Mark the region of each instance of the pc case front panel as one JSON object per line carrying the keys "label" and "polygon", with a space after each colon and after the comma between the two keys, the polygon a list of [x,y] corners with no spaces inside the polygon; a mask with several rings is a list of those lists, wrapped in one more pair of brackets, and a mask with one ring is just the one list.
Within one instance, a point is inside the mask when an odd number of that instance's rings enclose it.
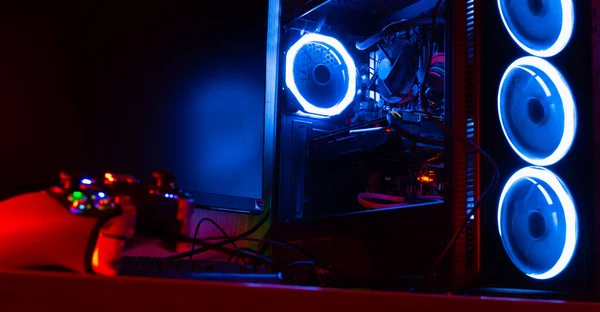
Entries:
{"label": "pc case front panel", "polygon": [[[482,254],[482,279],[484,287],[492,287],[564,291],[576,294],[591,287],[593,281],[594,219],[596,215],[593,195],[596,188],[592,174],[594,159],[592,147],[594,115],[593,111],[590,30],[590,1],[509,1],[475,1],[475,10],[479,11],[480,69],[480,143],[498,164],[500,177],[497,186],[482,206],[481,246]],[[481,183],[483,189],[491,176],[490,166],[482,161]]]}

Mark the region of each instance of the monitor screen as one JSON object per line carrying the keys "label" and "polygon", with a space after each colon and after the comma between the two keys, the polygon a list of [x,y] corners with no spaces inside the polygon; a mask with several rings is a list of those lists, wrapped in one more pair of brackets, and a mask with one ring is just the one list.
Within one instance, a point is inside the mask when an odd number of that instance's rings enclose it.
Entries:
{"label": "monitor screen", "polygon": [[46,4],[39,7],[15,4],[2,10],[0,23],[3,46],[0,56],[5,84],[1,88],[0,128],[5,156],[0,164],[3,183],[44,183],[54,178],[60,169],[94,172],[114,171],[132,174],[143,180],[151,179],[152,170],[174,171],[182,188],[192,193],[199,205],[223,209],[254,210],[254,200],[262,197],[267,0],[234,2],[224,1],[169,1],[108,3],[101,1],[84,2],[62,6]]}

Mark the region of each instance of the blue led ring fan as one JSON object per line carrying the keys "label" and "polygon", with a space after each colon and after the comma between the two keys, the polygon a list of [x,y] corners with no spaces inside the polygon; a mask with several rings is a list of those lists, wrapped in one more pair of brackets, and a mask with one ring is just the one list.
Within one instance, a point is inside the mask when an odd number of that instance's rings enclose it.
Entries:
{"label": "blue led ring fan", "polygon": [[286,57],[285,80],[288,89],[301,105],[304,112],[324,116],[331,116],[338,115],[346,109],[353,101],[356,94],[356,88],[357,71],[353,60],[340,42],[334,38],[318,34],[310,33],[303,36],[288,49]]}
{"label": "blue led ring fan", "polygon": [[559,161],[570,149],[575,136],[577,119],[575,103],[569,87],[562,76],[555,67],[543,59],[529,56],[521,58],[512,63],[505,72],[500,83],[498,94],[498,112],[503,132],[513,150],[524,160],[531,164],[539,166],[549,166]]}
{"label": "blue led ring fan", "polygon": [[539,167],[525,167],[513,174],[505,185],[500,197],[498,208],[498,228],[505,250],[516,267],[529,276],[536,279],[550,279],[562,272],[568,265],[573,256],[578,238],[578,221],[574,202],[569,191],[562,181],[552,171]]}
{"label": "blue led ring fan", "polygon": [[562,51],[572,36],[574,25],[574,8],[572,0],[497,0],[500,13],[505,26],[513,40],[524,50],[529,54],[540,57],[550,57],[555,55]]}

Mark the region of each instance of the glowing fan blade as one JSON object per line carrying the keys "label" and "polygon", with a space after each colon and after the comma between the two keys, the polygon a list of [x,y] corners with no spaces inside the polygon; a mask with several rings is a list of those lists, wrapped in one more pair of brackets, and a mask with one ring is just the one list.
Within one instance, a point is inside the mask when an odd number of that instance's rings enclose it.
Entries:
{"label": "glowing fan blade", "polygon": [[569,151],[575,136],[577,120],[575,103],[570,88],[556,68],[543,59],[535,57],[523,57],[511,64],[505,72],[500,84],[498,94],[498,111],[500,122],[506,138],[515,152],[523,159],[531,164],[539,166],[547,166],[556,163]]}
{"label": "glowing fan blade", "polygon": [[500,197],[498,207],[498,229],[505,249],[508,255],[517,268],[530,277],[537,279],[550,279],[561,273],[568,265],[573,256],[578,238],[578,221],[575,205],[568,189],[556,175],[547,169],[536,167],[526,167],[513,174],[506,183]]}
{"label": "glowing fan blade", "polygon": [[357,91],[357,70],[352,58],[338,40],[324,35],[310,33],[303,36],[288,49],[286,57],[285,81],[289,90],[303,108],[303,112],[325,116],[332,116],[337,115],[344,111],[353,101]]}
{"label": "glowing fan blade", "polygon": [[540,57],[550,57],[555,55],[562,51],[568,43],[572,35],[574,26],[574,6],[572,0],[498,0],[498,5],[501,16],[505,26],[513,40],[524,50],[528,53]]}

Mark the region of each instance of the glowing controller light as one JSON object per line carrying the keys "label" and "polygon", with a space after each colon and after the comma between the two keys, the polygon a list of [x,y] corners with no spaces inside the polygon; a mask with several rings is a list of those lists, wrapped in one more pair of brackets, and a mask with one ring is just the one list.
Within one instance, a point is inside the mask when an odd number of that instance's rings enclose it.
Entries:
{"label": "glowing controller light", "polygon": [[[498,92],[498,113],[502,129],[507,140],[514,151],[524,160],[533,165],[540,166],[548,166],[560,161],[570,149],[575,137],[577,120],[577,116],[574,98],[568,85],[558,70],[552,65],[544,59],[530,56],[526,56],[518,59],[511,64],[505,72],[501,80]],[[534,77],[546,94],[546,96],[551,96],[548,86],[538,74],[541,73],[549,78],[551,83],[556,89],[562,105],[553,104],[557,107],[562,106],[562,115],[565,117],[562,124],[563,130],[562,136],[558,145],[553,152],[545,157],[537,157],[526,151],[516,146],[514,139],[509,133],[508,125],[504,121],[503,109],[505,104],[502,98],[504,97],[503,88],[505,87],[506,79],[512,74],[514,70],[523,70],[529,73]]]}
{"label": "glowing controller light", "polygon": [[[559,203],[552,203],[548,191],[538,185],[538,188],[543,194],[549,205],[558,204],[561,206],[564,213],[565,223],[565,239],[561,254],[557,261],[550,269],[545,272],[539,273],[525,273],[532,278],[542,280],[553,278],[559,274],[567,267],[573,256],[578,238],[578,223],[576,209],[573,199],[560,179],[555,174],[548,170],[540,167],[525,167],[513,174],[506,183],[501,194],[498,205],[498,214],[497,216],[499,233],[502,238],[502,223],[511,221],[503,221],[503,209],[507,195],[517,183],[526,180],[536,183],[535,179],[548,185],[558,199]],[[509,254],[512,260],[514,255]],[[503,238],[503,245],[505,243]]]}
{"label": "glowing controller light", "polygon": [[105,178],[107,183],[110,184],[114,182],[115,182],[116,179],[115,178],[112,173],[105,173]]}
{"label": "glowing controller light", "polygon": [[[567,45],[573,33],[575,16],[574,15],[574,9],[573,0],[560,0],[560,5],[562,10],[561,23],[561,29],[557,39],[552,45],[544,49],[534,49],[523,42],[519,37],[520,35],[513,31],[511,23],[507,20],[507,16],[505,16],[503,1],[506,0],[497,0],[498,6],[502,20],[508,32],[512,38],[523,50],[532,55],[540,57],[551,57],[561,52]],[[527,2],[524,0],[518,0],[520,1]]]}
{"label": "glowing controller light", "polygon": [[[303,36],[288,49],[286,57],[286,69],[285,81],[288,88],[298,101],[306,113],[327,116],[333,116],[338,115],[344,111],[348,105],[352,103],[357,92],[356,89],[357,69],[352,58],[341,43],[337,40],[331,37],[313,33],[308,33]],[[298,89],[293,72],[294,65],[297,54],[303,46],[310,43],[319,43],[328,47],[341,56],[342,60],[338,60],[342,65],[342,61],[346,65],[348,78],[348,88],[344,97],[338,103],[331,107],[327,108],[322,108],[309,103],[303,96]]]}
{"label": "glowing controller light", "polygon": [[85,178],[81,180],[81,184],[90,185],[92,184],[92,180],[87,178]]}
{"label": "glowing controller light", "polygon": [[73,201],[83,200],[85,199],[85,195],[80,191],[74,191],[71,196]]}

